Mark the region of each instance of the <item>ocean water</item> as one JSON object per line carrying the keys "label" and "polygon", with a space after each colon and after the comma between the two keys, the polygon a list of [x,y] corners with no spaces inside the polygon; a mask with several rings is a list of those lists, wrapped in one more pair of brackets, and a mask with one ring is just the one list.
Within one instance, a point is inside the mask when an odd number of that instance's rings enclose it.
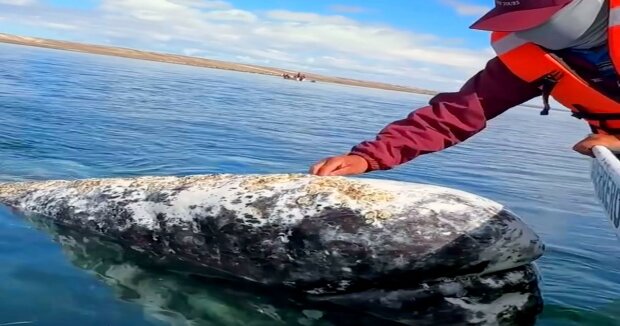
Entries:
{"label": "ocean water", "polygon": [[[385,124],[400,118],[427,102],[427,96],[316,83],[301,83],[264,76],[0,44],[0,181],[149,175],[181,175],[203,173],[273,173],[306,172],[310,164],[326,156],[343,153],[360,140],[372,138]],[[467,142],[440,153],[423,156],[392,171],[372,173],[370,177],[436,184],[468,191],[498,201],[514,211],[544,239],[548,249],[538,263],[543,278],[541,286],[546,304],[538,325],[620,325],[620,242],[612,231],[589,181],[590,160],[573,152],[570,147],[589,132],[585,124],[558,110],[541,118],[535,109],[518,107],[490,122],[487,129]],[[48,225],[35,226],[0,208],[0,325],[15,323],[49,325],[322,325],[322,312],[307,309],[273,297],[205,283],[192,278],[142,268],[120,256],[114,248],[64,235]]]}

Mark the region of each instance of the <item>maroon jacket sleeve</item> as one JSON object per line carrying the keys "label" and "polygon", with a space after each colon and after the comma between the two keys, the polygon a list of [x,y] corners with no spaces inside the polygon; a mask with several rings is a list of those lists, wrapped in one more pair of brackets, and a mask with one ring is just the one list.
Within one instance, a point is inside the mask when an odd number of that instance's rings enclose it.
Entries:
{"label": "maroon jacket sleeve", "polygon": [[513,107],[521,104],[540,95],[541,91],[538,86],[524,82],[516,76],[496,57],[488,62],[485,68],[469,80],[465,84],[457,93],[441,93],[432,98],[428,105],[413,112],[405,119],[393,122],[384,128],[373,141],[364,141],[353,148],[350,154],[362,156],[369,162],[369,170],[387,170],[411,160],[421,155],[439,151],[459,143],[478,133],[486,127],[486,122]]}

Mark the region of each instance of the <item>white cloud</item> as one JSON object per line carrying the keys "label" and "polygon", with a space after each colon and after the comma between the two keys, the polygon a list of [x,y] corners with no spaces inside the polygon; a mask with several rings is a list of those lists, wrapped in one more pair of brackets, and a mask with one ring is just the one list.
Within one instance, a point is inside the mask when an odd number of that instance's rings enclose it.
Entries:
{"label": "white cloud", "polygon": [[79,28],[78,26],[68,24],[51,22],[46,22],[43,21],[39,22],[31,22],[32,25],[36,25],[53,29],[64,30],[75,30]]}
{"label": "white cloud", "polygon": [[103,7],[109,9],[130,9],[141,8],[147,10],[161,11],[170,10],[176,11],[180,10],[195,9],[220,10],[233,9],[233,6],[227,2],[223,1],[193,0],[103,0],[102,3]]}
{"label": "white cloud", "polygon": [[3,4],[17,6],[23,6],[32,5],[37,3],[36,0],[0,0],[0,4]]}
{"label": "white cloud", "polygon": [[204,15],[207,19],[214,20],[236,22],[248,22],[248,23],[257,21],[257,16],[250,12],[242,10],[232,9],[227,10],[217,10],[206,13]]}
{"label": "white cloud", "polygon": [[171,2],[185,6],[197,8],[210,9],[215,9],[220,10],[231,9],[234,7],[226,1],[212,0],[169,0]]}
{"label": "white cloud", "polygon": [[188,56],[194,56],[199,55],[204,52],[202,51],[204,50],[192,48],[184,48],[181,53]]}
{"label": "white cloud", "polygon": [[336,4],[328,7],[329,10],[334,12],[346,14],[350,14],[363,13],[368,11],[369,10],[363,7],[359,6],[342,5]]}
{"label": "white cloud", "polygon": [[459,15],[466,16],[481,16],[487,13],[491,8],[487,7],[488,6],[474,5],[465,3],[458,0],[442,0],[443,3],[452,7]]}
{"label": "white cloud", "polygon": [[354,21],[348,18],[341,16],[325,16],[313,13],[296,12],[285,10],[275,10],[267,12],[267,17],[276,20],[284,21],[297,22],[320,24],[332,24],[343,25],[354,24]]}
{"label": "white cloud", "polygon": [[493,54],[487,49],[472,50],[462,46],[457,42],[431,35],[407,31],[388,26],[364,23],[341,16],[279,10],[252,12],[239,9],[223,1],[185,0],[102,0],[99,8],[89,11],[64,9],[52,7],[33,7],[27,10],[10,10],[3,12],[4,21],[0,24],[23,25],[36,25],[47,30],[59,30],[60,38],[82,42],[110,44],[152,51],[160,51],[202,56],[222,60],[232,60],[337,76],[371,80],[430,88],[452,90],[460,87],[460,83],[482,67]]}

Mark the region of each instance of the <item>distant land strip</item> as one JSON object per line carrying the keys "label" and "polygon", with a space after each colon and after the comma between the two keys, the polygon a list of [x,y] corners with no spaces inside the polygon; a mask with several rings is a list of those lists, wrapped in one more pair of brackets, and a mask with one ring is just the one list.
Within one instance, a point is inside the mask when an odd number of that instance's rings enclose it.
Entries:
{"label": "distant land strip", "polygon": [[[168,63],[201,67],[275,76],[282,76],[283,73],[296,74],[297,71],[247,64],[235,63],[181,55],[150,52],[126,48],[88,44],[12,35],[0,33],[0,42],[61,50],[113,56]],[[314,80],[323,82],[382,89],[429,95],[434,95],[436,92],[428,90],[402,86],[337,77],[324,76],[310,73],[301,72],[306,75],[307,80]]]}
{"label": "distant land strip", "polygon": [[[5,43],[61,50],[87,53],[120,57],[200,67],[266,75],[281,77],[283,73],[296,74],[297,71],[247,64],[236,63],[188,56],[183,55],[160,53],[136,50],[128,48],[107,46],[46,39],[0,33],[0,43]],[[306,80],[370,88],[404,92],[426,95],[435,95],[439,92],[419,88],[395,85],[384,83],[351,79],[347,78],[326,76],[304,72],[301,72],[306,76]],[[525,104],[524,106],[536,108],[540,108],[540,106],[530,105]]]}

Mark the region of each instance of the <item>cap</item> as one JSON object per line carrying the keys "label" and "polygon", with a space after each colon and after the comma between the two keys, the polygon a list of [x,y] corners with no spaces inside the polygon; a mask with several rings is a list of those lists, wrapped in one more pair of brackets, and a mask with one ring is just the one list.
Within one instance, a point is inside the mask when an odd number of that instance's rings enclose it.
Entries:
{"label": "cap", "polygon": [[574,0],[496,0],[494,9],[489,12],[473,24],[470,28],[474,29],[501,32],[513,32],[525,30],[536,27],[548,21],[555,13]]}

